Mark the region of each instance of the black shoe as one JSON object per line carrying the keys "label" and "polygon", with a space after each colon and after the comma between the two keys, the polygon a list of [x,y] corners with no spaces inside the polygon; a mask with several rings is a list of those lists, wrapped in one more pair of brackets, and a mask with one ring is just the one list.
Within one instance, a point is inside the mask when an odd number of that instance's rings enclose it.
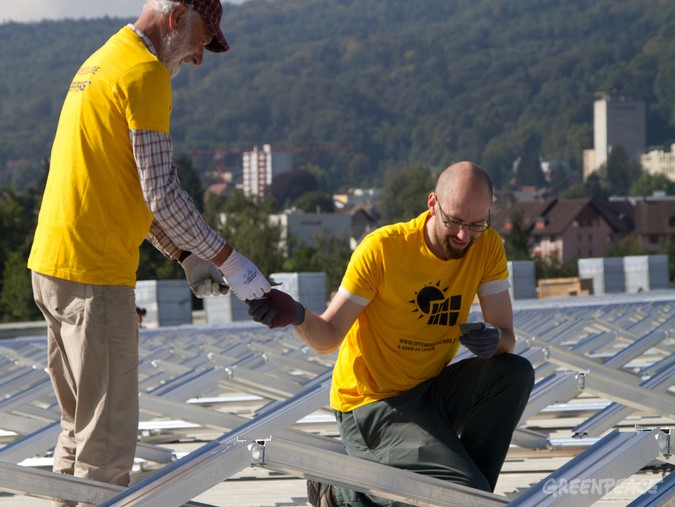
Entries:
{"label": "black shoe", "polygon": [[314,507],[338,507],[334,494],[333,486],[328,484],[323,484],[317,481],[307,480],[307,491],[309,503]]}

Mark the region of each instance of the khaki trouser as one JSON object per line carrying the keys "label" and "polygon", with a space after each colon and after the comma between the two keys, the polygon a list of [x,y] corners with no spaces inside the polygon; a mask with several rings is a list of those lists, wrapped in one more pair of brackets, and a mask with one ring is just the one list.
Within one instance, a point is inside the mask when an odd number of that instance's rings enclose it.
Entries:
{"label": "khaki trouser", "polygon": [[78,283],[34,273],[32,277],[34,297],[48,324],[48,370],[61,411],[61,430],[54,452],[54,471],[61,473],[118,485],[127,486],[134,459],[138,427],[138,323],[136,314],[134,288],[124,286],[100,286]]}

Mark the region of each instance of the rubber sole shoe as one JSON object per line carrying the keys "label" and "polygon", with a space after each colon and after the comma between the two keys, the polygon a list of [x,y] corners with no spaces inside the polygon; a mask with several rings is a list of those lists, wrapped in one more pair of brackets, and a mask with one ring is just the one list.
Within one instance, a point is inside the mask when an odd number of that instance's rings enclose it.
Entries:
{"label": "rubber sole shoe", "polygon": [[307,491],[309,503],[314,507],[338,507],[334,494],[332,485],[327,484],[323,484],[317,481],[307,480]]}

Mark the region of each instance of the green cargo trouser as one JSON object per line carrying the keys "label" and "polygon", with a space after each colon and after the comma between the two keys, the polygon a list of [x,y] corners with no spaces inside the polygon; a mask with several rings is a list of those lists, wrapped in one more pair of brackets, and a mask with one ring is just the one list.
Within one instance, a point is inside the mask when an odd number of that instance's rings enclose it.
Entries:
{"label": "green cargo trouser", "polygon": [[[438,377],[433,378],[398,396],[365,405],[346,413],[335,411],[342,440],[349,455],[431,476],[486,491],[493,492],[515,428],[526,405],[534,382],[533,367],[527,359],[510,353],[485,360],[470,358],[447,366]],[[347,507],[377,506],[398,507],[405,504],[341,488],[335,488],[335,495],[339,505]]]}

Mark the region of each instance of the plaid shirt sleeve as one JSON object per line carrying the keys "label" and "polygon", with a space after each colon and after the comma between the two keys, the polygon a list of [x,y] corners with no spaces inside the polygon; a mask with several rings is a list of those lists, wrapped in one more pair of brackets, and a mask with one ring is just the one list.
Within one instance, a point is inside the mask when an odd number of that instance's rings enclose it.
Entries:
{"label": "plaid shirt sleeve", "polygon": [[177,259],[182,251],[181,249],[177,247],[160,227],[156,220],[153,220],[148,234],[145,239],[149,242],[167,257],[173,259]]}
{"label": "plaid shirt sleeve", "polygon": [[148,238],[152,244],[166,255],[175,258],[180,250],[192,252],[202,258],[211,259],[225,246],[226,242],[216,231],[205,222],[188,193],[181,187],[176,168],[172,162],[173,147],[169,135],[158,132],[145,130],[130,130],[130,137],[143,195],[146,203],[154,218]]}

